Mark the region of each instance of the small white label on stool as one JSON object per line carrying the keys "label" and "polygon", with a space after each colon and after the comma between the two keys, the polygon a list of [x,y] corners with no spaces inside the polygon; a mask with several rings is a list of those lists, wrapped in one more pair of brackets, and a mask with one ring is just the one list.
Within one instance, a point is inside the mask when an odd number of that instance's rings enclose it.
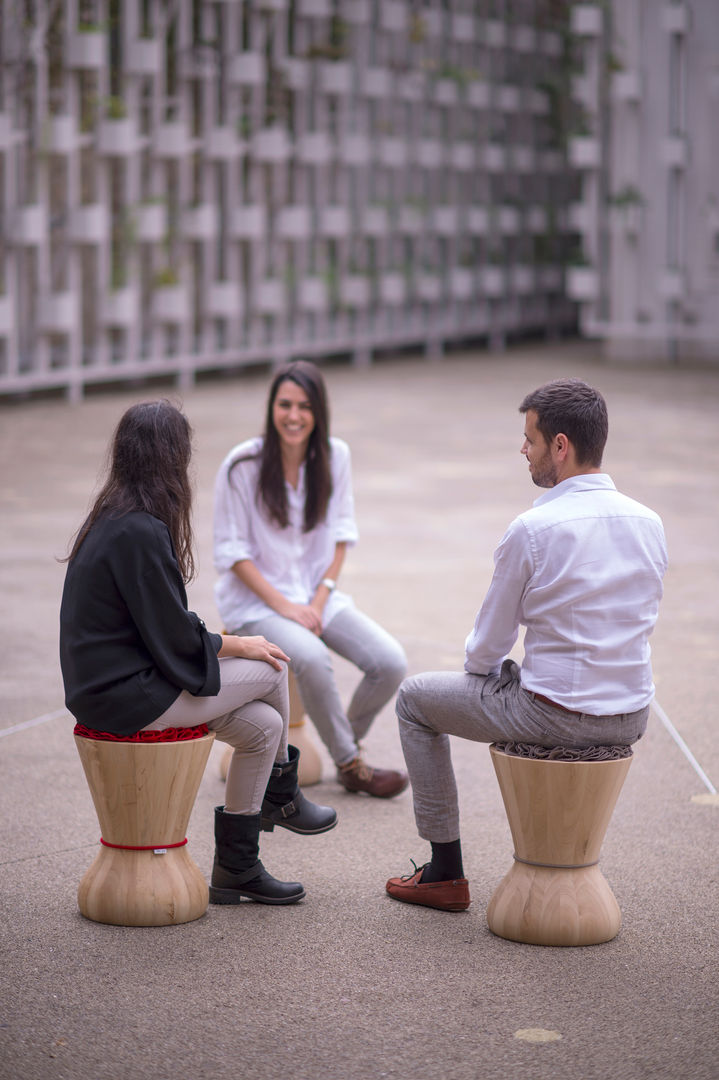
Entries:
{"label": "small white label on stool", "polygon": [[153,854],[163,855],[167,853],[167,849],[165,848],[161,848],[159,849],[153,849]]}

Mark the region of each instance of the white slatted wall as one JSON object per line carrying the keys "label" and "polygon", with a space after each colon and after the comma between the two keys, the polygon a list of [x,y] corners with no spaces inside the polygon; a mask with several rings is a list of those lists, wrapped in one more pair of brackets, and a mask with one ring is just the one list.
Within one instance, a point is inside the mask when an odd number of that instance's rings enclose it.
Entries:
{"label": "white slatted wall", "polygon": [[375,349],[414,344],[432,351],[451,341],[485,337],[493,342],[531,331],[558,332],[572,325],[576,306],[563,295],[568,205],[575,189],[562,146],[562,101],[569,74],[566,46],[567,4],[553,0],[426,0],[0,0],[2,67],[0,107],[0,202],[4,223],[0,265],[0,394],[59,386],[76,398],[87,384],[167,373],[187,385],[198,371],[342,352],[367,362]]}

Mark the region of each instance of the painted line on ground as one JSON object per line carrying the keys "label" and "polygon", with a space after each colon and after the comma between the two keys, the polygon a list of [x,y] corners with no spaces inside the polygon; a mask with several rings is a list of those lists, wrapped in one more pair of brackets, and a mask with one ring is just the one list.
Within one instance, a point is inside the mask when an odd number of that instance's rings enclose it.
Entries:
{"label": "painted line on ground", "polygon": [[717,790],[708,778],[694,756],[684,740],[656,700],[652,702],[652,707],[656,714],[707,788],[711,795],[717,794]]}
{"label": "painted line on ground", "polygon": [[5,729],[0,729],[0,737],[12,734],[29,728],[58,718],[69,714],[67,709],[63,708],[55,711],[12,726]]}

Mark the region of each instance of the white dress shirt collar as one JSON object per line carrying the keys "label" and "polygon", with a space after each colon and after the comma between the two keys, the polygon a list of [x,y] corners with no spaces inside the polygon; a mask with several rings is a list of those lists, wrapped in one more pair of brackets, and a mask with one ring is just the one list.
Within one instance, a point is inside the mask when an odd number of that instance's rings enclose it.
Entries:
{"label": "white dress shirt collar", "polygon": [[553,487],[545,491],[535,499],[533,505],[538,506],[569,493],[603,488],[616,491],[615,485],[608,473],[582,473],[568,478],[560,482]]}

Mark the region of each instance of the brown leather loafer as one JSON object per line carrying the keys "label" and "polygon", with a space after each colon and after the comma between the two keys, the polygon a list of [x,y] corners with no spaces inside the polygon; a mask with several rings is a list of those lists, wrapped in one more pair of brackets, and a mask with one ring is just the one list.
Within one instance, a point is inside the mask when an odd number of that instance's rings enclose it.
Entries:
{"label": "brown leather loafer", "polygon": [[348,764],[337,768],[337,781],[349,792],[364,792],[373,797],[384,798],[392,797],[402,792],[408,786],[409,780],[408,775],[404,771],[374,768],[368,765],[359,757]]}
{"label": "brown leather loafer", "polygon": [[411,876],[391,878],[386,882],[386,890],[390,897],[403,902],[417,904],[451,912],[464,911],[470,906],[468,880],[464,878],[438,882],[421,883],[420,878],[425,867],[421,866]]}

